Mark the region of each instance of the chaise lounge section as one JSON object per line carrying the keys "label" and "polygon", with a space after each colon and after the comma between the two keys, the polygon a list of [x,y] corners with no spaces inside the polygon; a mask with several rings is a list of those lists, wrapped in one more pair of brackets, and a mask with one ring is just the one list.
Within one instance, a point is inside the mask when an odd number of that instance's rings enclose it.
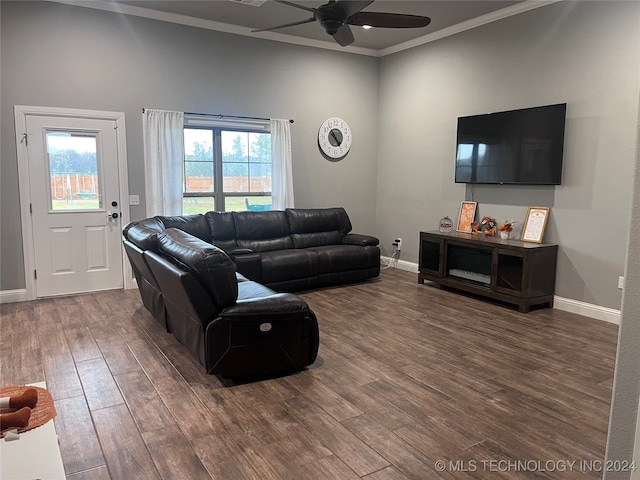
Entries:
{"label": "chaise lounge section", "polygon": [[234,263],[222,250],[176,228],[170,228],[158,235],[158,252],[146,251],[145,257],[161,291],[166,310],[167,328],[190,352],[209,374],[232,376],[267,374],[300,370],[315,361],[319,344],[318,324],[315,315],[301,298],[291,293],[278,293],[236,273]]}

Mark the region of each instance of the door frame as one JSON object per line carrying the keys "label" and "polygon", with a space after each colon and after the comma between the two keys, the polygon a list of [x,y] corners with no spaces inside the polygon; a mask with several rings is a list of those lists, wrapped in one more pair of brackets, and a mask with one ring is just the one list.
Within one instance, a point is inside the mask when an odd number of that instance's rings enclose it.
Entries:
{"label": "door frame", "polygon": [[[130,222],[128,175],[127,165],[125,113],[120,112],[33,106],[15,105],[14,108],[20,206],[26,289],[26,300],[36,300],[36,282],[33,274],[35,267],[35,248],[33,238],[33,231],[32,218],[30,210],[31,201],[30,180],[27,145],[24,141],[27,129],[26,125],[28,116],[44,116],[89,119],[111,120],[116,123],[117,158],[119,193],[118,203],[122,206],[121,228]],[[125,289],[134,288],[133,279],[133,273],[123,246],[121,244],[123,283]]]}

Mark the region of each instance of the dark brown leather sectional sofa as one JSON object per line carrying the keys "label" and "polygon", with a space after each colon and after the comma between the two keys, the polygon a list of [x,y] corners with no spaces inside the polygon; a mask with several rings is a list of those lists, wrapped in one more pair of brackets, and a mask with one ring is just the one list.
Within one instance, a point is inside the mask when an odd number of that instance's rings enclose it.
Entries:
{"label": "dark brown leather sectional sofa", "polygon": [[366,235],[351,234],[351,222],[344,208],[323,209],[288,209],[284,211],[244,212],[209,212],[203,215],[168,217],[159,216],[128,224],[124,230],[124,245],[136,277],[143,304],[161,324],[186,346],[208,373],[228,376],[292,371],[301,369],[315,361],[319,345],[318,326],[315,315],[301,298],[289,292],[364,280],[378,276],[380,271],[380,255],[377,238]]}

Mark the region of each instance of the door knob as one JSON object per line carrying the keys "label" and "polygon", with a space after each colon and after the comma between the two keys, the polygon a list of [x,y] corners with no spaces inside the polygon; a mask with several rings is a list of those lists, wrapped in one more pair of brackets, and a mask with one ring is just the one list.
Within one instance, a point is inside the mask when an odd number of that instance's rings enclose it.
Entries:
{"label": "door knob", "polygon": [[119,217],[119,214],[115,212],[113,213],[107,212],[107,217],[111,218],[116,219]]}

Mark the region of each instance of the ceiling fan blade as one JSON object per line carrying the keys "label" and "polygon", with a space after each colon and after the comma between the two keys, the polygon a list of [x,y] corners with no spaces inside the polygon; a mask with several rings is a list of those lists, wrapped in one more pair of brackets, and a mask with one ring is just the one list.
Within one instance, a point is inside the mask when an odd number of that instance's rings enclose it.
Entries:
{"label": "ceiling fan blade", "polygon": [[314,17],[308,19],[289,23],[277,26],[259,29],[253,30],[250,32],[254,33],[275,30],[288,27],[300,25],[313,22],[316,21]]}
{"label": "ceiling fan blade", "polygon": [[337,43],[343,47],[349,45],[355,41],[354,37],[352,32],[350,28],[346,23],[337,30],[333,37]]}
{"label": "ceiling fan blade", "polygon": [[344,13],[345,19],[357,13],[375,1],[373,0],[336,0],[335,7],[340,9],[340,11]]}
{"label": "ceiling fan blade", "polygon": [[369,25],[373,27],[390,28],[416,28],[428,26],[431,21],[429,17],[413,15],[375,12],[358,12],[349,18],[347,23],[353,25],[361,26],[365,25]]}
{"label": "ceiling fan blade", "polygon": [[291,2],[284,0],[273,0],[278,3],[305,10],[310,12],[317,13],[318,11],[317,9],[301,5]]}

